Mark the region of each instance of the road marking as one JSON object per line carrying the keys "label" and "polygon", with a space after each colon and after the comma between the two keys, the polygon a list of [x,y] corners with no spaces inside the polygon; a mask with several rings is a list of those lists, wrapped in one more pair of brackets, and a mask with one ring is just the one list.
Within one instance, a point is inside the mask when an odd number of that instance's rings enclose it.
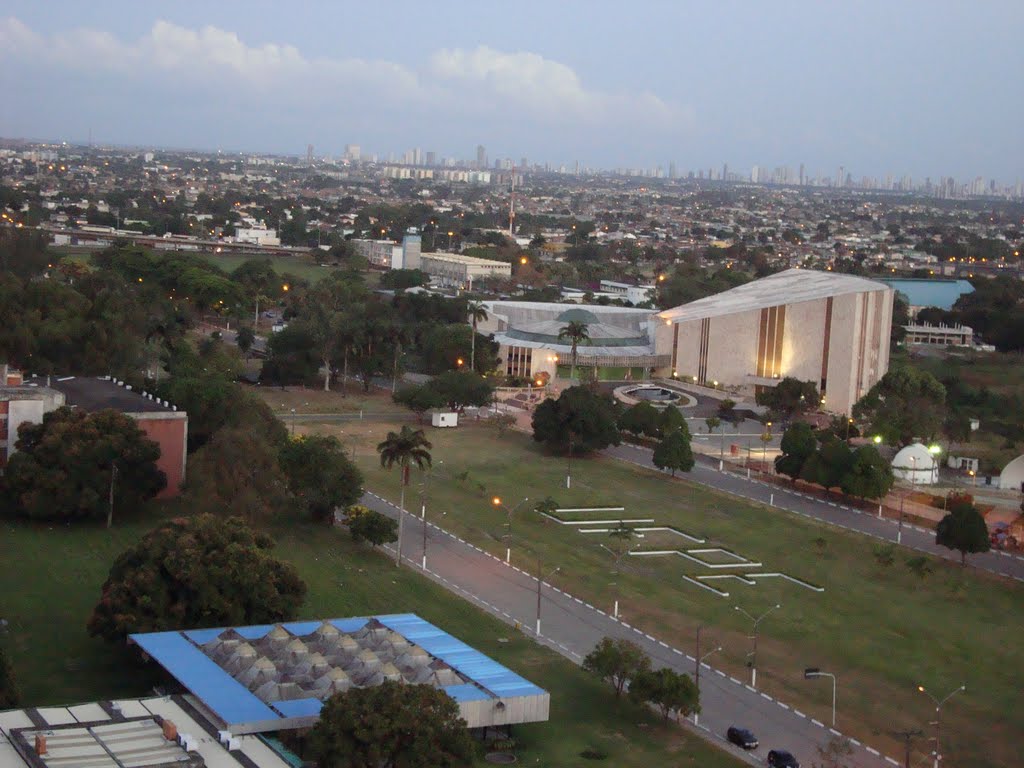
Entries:
{"label": "road marking", "polygon": [[786,710],[790,710],[790,706],[780,701],[775,702],[781,707]]}
{"label": "road marking", "polygon": [[829,728],[830,733],[831,733],[837,736],[842,736],[841,732],[839,731],[834,728]]}
{"label": "road marking", "polygon": [[765,700],[773,701],[773,698],[769,695],[763,692],[759,695],[761,695],[761,697],[767,699]]}
{"label": "road marking", "polygon": [[806,719],[807,716],[799,710],[793,709],[793,713],[798,716]]}
{"label": "road marking", "polygon": [[812,718],[811,721],[814,724],[821,727],[825,727],[824,725],[821,721]]}
{"label": "road marking", "polygon": [[866,746],[865,749],[870,753],[876,756],[880,756],[880,753],[875,749],[869,746]]}

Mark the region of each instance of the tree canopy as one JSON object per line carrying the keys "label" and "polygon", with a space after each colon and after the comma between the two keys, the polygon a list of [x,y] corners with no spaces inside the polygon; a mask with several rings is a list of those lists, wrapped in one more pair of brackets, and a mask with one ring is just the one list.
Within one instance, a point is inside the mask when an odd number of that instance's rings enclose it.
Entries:
{"label": "tree canopy", "polygon": [[667,667],[642,671],[633,678],[630,684],[629,695],[634,700],[655,705],[661,712],[666,722],[672,714],[684,716],[700,711],[699,694],[695,684],[689,675],[678,673]]}
{"label": "tree canopy", "polygon": [[791,377],[785,377],[776,386],[764,389],[756,394],[756,400],[758,404],[769,408],[773,415],[788,421],[797,415],[817,409],[820,403],[820,396],[814,382],[804,381]]}
{"label": "tree canopy", "polygon": [[677,471],[689,472],[695,464],[695,460],[688,435],[677,429],[665,435],[655,448],[652,457],[653,464],[660,469],[668,469],[674,477]]}
{"label": "tree canopy", "polygon": [[817,439],[811,426],[803,422],[797,422],[788,427],[785,431],[781,441],[781,453],[774,461],[776,471],[795,480],[801,476],[804,465],[809,457],[814,454],[817,449]]}
{"label": "tree canopy", "polygon": [[616,698],[620,697],[625,685],[639,674],[648,670],[650,666],[650,660],[639,646],[628,640],[604,637],[584,659],[582,665],[584,669],[611,683],[615,690]]}
{"label": "tree canopy", "polygon": [[295,618],[307,588],[292,565],[272,557],[273,540],[267,535],[253,531],[241,518],[224,519],[209,515],[172,519],[149,533],[117,558],[102,589],[101,597],[88,623],[89,634],[114,642],[123,642],[129,633],[281,622]]}
{"label": "tree canopy", "polygon": [[473,756],[473,746],[465,721],[460,717],[457,703],[441,689],[428,685],[409,685],[386,681],[380,685],[350,690],[333,695],[327,700],[309,737],[309,754],[320,768],[450,768],[471,765]]}
{"label": "tree canopy", "polygon": [[944,386],[930,373],[907,366],[900,366],[887,372],[853,408],[854,417],[870,422],[868,434],[879,435],[890,445],[908,445],[915,437],[929,442],[940,433],[946,415],[945,404],[946,392]]}
{"label": "tree canopy", "polygon": [[367,509],[358,514],[349,516],[347,523],[351,537],[357,544],[365,541],[375,547],[396,541],[398,537],[398,523],[393,519],[377,511]]}
{"label": "tree canopy", "polygon": [[310,434],[285,441],[279,453],[279,460],[290,491],[297,503],[303,505],[314,520],[329,523],[334,522],[334,510],[355,504],[363,494],[363,475],[356,465],[347,457],[339,440],[335,436]]}
{"label": "tree canopy", "polygon": [[936,544],[961,552],[961,565],[966,564],[967,554],[988,552],[990,548],[990,537],[984,518],[972,501],[965,498],[953,498],[949,512],[936,526]]}
{"label": "tree canopy", "polygon": [[563,391],[557,399],[547,399],[536,408],[532,421],[534,441],[543,443],[553,450],[561,452],[585,453],[621,443],[617,423],[616,405],[610,397],[598,394],[585,386],[573,386]]}
{"label": "tree canopy", "polygon": [[166,476],[154,464],[160,456],[160,445],[148,439],[132,417],[113,410],[105,410],[92,413],[63,407],[45,414],[40,424],[23,423],[18,430],[17,452],[10,456],[3,481],[17,513],[35,519],[81,520],[102,518],[108,515],[112,474],[116,465],[117,478],[113,485],[115,510],[135,508],[154,496],[166,486]]}
{"label": "tree canopy", "polygon": [[642,400],[622,411],[618,423],[620,428],[638,437],[643,435],[654,438],[661,434],[661,417],[657,409],[650,402]]}

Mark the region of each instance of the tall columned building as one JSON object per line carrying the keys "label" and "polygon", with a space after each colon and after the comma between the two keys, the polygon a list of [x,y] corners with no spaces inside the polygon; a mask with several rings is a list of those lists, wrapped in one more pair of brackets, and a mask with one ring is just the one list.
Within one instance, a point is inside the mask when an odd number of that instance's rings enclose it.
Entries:
{"label": "tall columned building", "polygon": [[825,410],[848,415],[853,405],[887,372],[894,292],[889,286],[873,280],[830,272],[791,269],[658,314],[654,346],[659,353],[670,352],[671,367],[661,373],[704,383],[738,387],[750,395],[787,377],[813,382],[823,394]]}

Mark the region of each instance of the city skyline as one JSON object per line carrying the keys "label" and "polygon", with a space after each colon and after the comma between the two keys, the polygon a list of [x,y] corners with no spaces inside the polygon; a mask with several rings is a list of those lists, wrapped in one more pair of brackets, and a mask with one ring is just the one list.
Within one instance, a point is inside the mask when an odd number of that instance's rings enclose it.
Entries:
{"label": "city skyline", "polygon": [[1024,55],[1013,41],[1024,24],[1024,9],[1008,3],[988,3],[979,11],[932,4],[860,4],[855,11],[790,2],[770,12],[727,3],[721,8],[680,9],[661,3],[641,4],[630,17],[610,19],[574,2],[549,9],[526,2],[514,17],[453,2],[428,15],[407,2],[380,9],[309,5],[300,15],[267,3],[226,3],[210,8],[186,0],[159,13],[116,1],[96,10],[58,1],[42,9],[0,5],[0,79],[9,107],[0,118],[0,135],[10,138],[170,147],[301,155],[310,143],[319,154],[340,156],[348,143],[384,157],[408,147],[427,147],[438,156],[469,158],[481,143],[496,158],[603,169],[709,169],[798,168],[830,176],[841,166],[859,178],[992,179],[1011,186],[1024,175],[1024,157],[1017,129],[1024,111],[998,74],[1024,72]]}

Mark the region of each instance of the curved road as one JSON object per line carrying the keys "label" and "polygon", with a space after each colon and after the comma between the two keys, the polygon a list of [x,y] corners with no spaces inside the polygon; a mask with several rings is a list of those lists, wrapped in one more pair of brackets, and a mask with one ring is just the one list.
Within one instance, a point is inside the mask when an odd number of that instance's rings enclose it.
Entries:
{"label": "curved road", "polygon": [[[693,675],[696,666],[692,656],[660,639],[645,633],[591,605],[545,582],[541,583],[540,629],[537,633],[538,577],[510,564],[426,521],[426,565],[424,569],[424,520],[407,512],[402,540],[403,561],[454,592],[551,647],[577,664],[605,636],[626,638],[640,645],[656,664]],[[698,727],[688,720],[687,727],[752,764],[763,764],[770,748],[790,749],[805,767],[818,758],[817,748],[839,732],[704,663],[701,675],[702,711]],[[869,746],[853,740],[855,751],[845,764],[851,768],[878,768],[901,765],[894,758],[884,757]],[[725,730],[734,723],[753,729],[762,745],[752,753],[743,752],[724,741]],[[400,512],[394,504],[369,492],[362,501],[371,508],[397,518]]]}

